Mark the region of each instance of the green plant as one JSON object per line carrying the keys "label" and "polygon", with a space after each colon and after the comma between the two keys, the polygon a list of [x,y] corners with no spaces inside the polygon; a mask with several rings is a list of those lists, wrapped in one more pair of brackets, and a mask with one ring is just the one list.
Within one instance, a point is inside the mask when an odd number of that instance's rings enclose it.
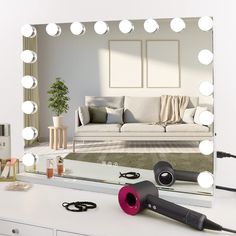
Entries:
{"label": "green plant", "polygon": [[47,92],[50,96],[48,102],[49,102],[48,107],[58,116],[59,116],[63,113],[67,113],[69,109],[68,100],[69,102],[69,95],[68,97],[69,92],[68,88],[65,84],[64,81],[61,80],[61,78],[56,78],[56,81],[50,86],[50,90]]}

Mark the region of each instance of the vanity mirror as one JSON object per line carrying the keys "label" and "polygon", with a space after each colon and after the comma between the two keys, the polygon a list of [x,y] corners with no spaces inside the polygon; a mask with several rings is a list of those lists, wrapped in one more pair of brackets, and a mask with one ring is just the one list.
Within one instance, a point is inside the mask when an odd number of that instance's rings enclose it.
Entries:
{"label": "vanity mirror", "polygon": [[[27,173],[21,175],[39,176],[48,183],[60,179],[82,180],[104,186],[115,186],[117,190],[120,185],[146,180],[153,181],[163,194],[170,198],[178,195],[179,202],[209,206],[213,195],[214,153],[213,136],[214,132],[213,99],[213,46],[212,17],[194,18],[155,19],[62,23],[43,25],[23,26],[27,33],[22,33],[24,45],[22,56],[24,64],[24,73],[22,81],[24,92],[24,102],[22,106],[25,127],[22,133],[25,143],[25,152],[24,161]],[[155,180],[153,167],[160,161],[168,162],[175,170],[194,172],[196,177],[194,181],[176,178],[173,184],[159,184]],[[54,179],[46,180],[46,169],[47,159],[54,159]],[[57,156],[63,157],[63,176],[57,176]],[[161,176],[165,183],[170,181],[168,172],[164,171]],[[48,108],[49,100],[54,103],[53,112]],[[125,178],[127,172],[139,178]],[[57,122],[53,124],[52,115],[58,115]],[[61,124],[61,116],[65,118]]]}

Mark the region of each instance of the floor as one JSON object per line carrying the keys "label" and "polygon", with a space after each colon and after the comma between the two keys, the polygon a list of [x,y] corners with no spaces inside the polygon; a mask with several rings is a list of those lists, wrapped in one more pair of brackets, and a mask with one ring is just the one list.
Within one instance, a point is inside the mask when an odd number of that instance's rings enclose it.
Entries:
{"label": "floor", "polygon": [[[132,153],[199,153],[198,142],[191,141],[187,142],[173,142],[167,141],[169,142],[159,141],[160,142],[152,141],[125,141],[127,142],[121,141],[117,141],[95,142],[88,142],[82,143],[76,143],[76,152],[85,153],[120,153],[118,152],[125,153],[123,152]],[[34,153],[38,155],[59,155],[64,156],[72,152],[72,142],[69,142],[67,149],[52,150],[49,146],[48,142],[40,143],[36,146],[25,148],[25,152],[29,152]]]}

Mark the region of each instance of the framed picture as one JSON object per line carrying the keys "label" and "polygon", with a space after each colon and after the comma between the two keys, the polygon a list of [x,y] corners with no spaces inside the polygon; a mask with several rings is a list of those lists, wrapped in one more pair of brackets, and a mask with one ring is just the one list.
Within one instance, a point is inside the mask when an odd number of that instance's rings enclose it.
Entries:
{"label": "framed picture", "polygon": [[109,88],[143,88],[142,71],[143,64],[142,61],[142,40],[110,40],[109,43]]}
{"label": "framed picture", "polygon": [[147,86],[149,88],[176,88],[180,87],[181,82],[180,81],[180,58],[179,51],[180,45],[178,40],[146,40],[146,54]]}

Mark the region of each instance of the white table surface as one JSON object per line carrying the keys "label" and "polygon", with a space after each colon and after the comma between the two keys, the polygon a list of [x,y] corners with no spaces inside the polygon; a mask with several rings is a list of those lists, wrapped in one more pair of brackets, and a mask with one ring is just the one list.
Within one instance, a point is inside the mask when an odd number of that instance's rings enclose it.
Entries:
{"label": "white table surface", "polygon": [[[25,223],[45,226],[62,230],[89,235],[109,235],[113,236],[138,235],[163,235],[179,235],[183,236],[196,235],[202,235],[203,233],[157,214],[147,211],[135,216],[131,216],[124,214],[118,205],[117,196],[99,193],[89,192],[35,184],[32,189],[27,192],[15,192],[5,191],[6,183],[0,183],[0,218],[3,218]],[[236,193],[233,193],[217,190],[215,201],[213,208],[209,208],[191,207],[191,209],[199,211],[206,214],[208,218],[226,227],[232,228],[236,228]],[[93,201],[97,203],[98,208],[87,212],[78,213],[66,211],[61,205],[63,201],[77,201],[81,200]],[[230,235],[227,233],[206,231],[203,235],[213,235],[217,233],[221,235]]]}

